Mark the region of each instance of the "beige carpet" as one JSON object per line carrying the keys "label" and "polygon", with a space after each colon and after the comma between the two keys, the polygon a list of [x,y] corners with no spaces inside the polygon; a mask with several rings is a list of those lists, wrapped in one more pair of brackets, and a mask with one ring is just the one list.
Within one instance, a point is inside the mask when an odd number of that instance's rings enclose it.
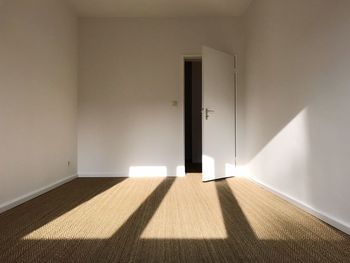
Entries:
{"label": "beige carpet", "polygon": [[0,262],[350,262],[350,241],[349,237],[244,179],[234,178],[215,182],[201,183],[199,175],[190,175],[184,178],[134,179],[78,179],[7,212],[0,216]]}

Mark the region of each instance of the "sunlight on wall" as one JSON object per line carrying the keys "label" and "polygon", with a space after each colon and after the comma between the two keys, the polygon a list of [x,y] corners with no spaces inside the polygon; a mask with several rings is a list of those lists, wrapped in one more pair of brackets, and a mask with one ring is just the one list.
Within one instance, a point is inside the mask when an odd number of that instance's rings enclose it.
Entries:
{"label": "sunlight on wall", "polygon": [[[24,240],[68,240],[81,239],[85,240],[92,239],[107,239],[115,235],[120,228],[140,206],[152,193],[162,181],[164,179],[153,179],[151,185],[148,181],[146,188],[141,181],[150,179],[140,179],[134,180],[126,179],[112,187],[70,210],[30,233],[22,238]],[[125,198],[125,189],[130,189],[128,192],[130,198]]]}
{"label": "sunlight on wall", "polygon": [[203,155],[202,160],[203,179],[203,181],[210,180],[212,180],[214,177],[215,179],[215,162],[214,158],[211,157],[206,155]]}
{"label": "sunlight on wall", "polygon": [[248,172],[247,171],[247,167],[244,165],[237,165],[235,168],[235,177],[247,177]]}
{"label": "sunlight on wall", "polygon": [[225,176],[228,177],[232,177],[236,175],[236,168],[234,164],[232,164],[226,163],[225,166]]}
{"label": "sunlight on wall", "polygon": [[132,166],[129,168],[129,172],[128,176],[132,178],[145,177],[165,177],[168,175],[166,166]]}
{"label": "sunlight on wall", "polygon": [[184,165],[180,165],[176,167],[176,176],[179,177],[184,177],[186,174],[185,170],[185,166]]}
{"label": "sunlight on wall", "polygon": [[284,191],[284,193],[288,194],[290,189],[290,185],[294,185],[293,193],[304,197],[309,195],[308,183],[305,178],[308,178],[308,167],[310,152],[310,143],[308,123],[308,110],[306,107],[297,115],[275,136],[268,142],[260,152],[256,154],[254,158],[245,166],[246,176],[254,178],[259,181],[259,177],[263,176],[264,182],[272,187],[274,184],[278,184],[280,189]]}

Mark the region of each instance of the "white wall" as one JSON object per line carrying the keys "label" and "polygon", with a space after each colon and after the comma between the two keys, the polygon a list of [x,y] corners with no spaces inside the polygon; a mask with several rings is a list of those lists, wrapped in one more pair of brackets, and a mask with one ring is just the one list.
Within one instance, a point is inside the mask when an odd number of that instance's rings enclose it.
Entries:
{"label": "white wall", "polygon": [[[76,173],[76,154],[77,68],[77,22],[75,16],[69,8],[61,0],[8,0],[3,2],[0,8],[0,173],[0,211],[5,209],[13,200],[61,180]],[[70,167],[66,164],[71,161]]]}
{"label": "white wall", "polygon": [[327,0],[256,0],[250,7],[247,15],[246,90],[245,113],[246,137],[244,145],[244,156],[240,164],[246,164],[251,174],[255,179],[341,224],[344,230],[350,230],[350,193],[349,189],[350,181],[350,142],[349,138],[350,130],[349,116],[350,112],[350,77],[349,73],[350,63],[350,37],[349,33],[350,17],[350,2],[346,0],[331,1]]}
{"label": "white wall", "polygon": [[171,106],[174,100],[182,101],[183,85],[181,55],[200,54],[202,44],[228,52],[240,54],[242,42],[242,27],[238,19],[225,18],[221,19],[80,19],[80,65],[78,165],[79,175],[111,175],[128,176],[130,167],[139,166],[157,167],[168,175],[176,175],[176,166],[184,166],[183,106],[180,102],[178,107]]}

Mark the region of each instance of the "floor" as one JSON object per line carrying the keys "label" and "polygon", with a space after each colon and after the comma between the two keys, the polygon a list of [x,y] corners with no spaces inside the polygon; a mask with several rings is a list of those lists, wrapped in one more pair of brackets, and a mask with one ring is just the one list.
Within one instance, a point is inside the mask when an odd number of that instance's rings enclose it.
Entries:
{"label": "floor", "polygon": [[239,177],[215,182],[202,183],[198,174],[191,174],[184,178],[132,179],[77,179],[33,200],[0,215],[0,262],[350,262],[350,237],[342,233],[248,181]]}

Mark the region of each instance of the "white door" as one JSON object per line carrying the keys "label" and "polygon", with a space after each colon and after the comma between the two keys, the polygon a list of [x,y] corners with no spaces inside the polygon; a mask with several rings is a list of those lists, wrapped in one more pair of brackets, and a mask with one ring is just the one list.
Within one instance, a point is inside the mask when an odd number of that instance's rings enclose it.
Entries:
{"label": "white door", "polygon": [[236,132],[235,96],[235,65],[234,56],[208,47],[202,47],[203,85],[203,112],[202,116],[203,126],[203,155],[202,159],[203,171],[203,181],[207,181],[234,176],[235,166],[235,140]]}

